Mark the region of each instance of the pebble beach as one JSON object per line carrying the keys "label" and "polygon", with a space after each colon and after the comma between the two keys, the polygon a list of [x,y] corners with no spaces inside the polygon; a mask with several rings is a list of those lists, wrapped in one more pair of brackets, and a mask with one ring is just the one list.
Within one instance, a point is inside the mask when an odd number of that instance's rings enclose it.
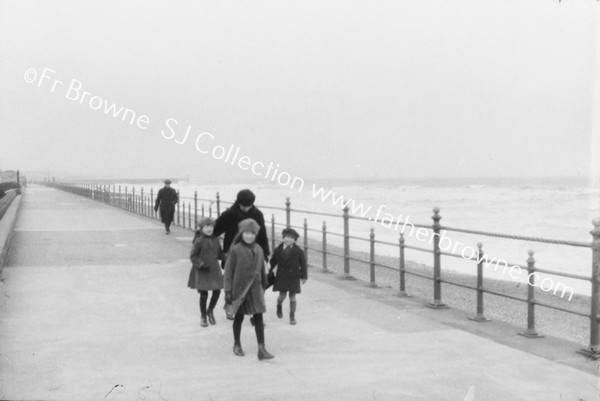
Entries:
{"label": "pebble beach", "polygon": [[[589,318],[538,305],[535,309],[535,326],[537,333],[547,336],[553,336],[587,346],[590,341],[590,329]],[[484,314],[486,318],[505,322],[527,329],[527,303],[484,292]],[[426,303],[433,301],[433,281],[414,274],[432,277],[433,267],[407,260],[405,281],[407,294]],[[450,307],[476,314],[476,292],[471,289],[443,282],[442,287],[442,301]],[[536,301],[589,315],[590,311],[590,297],[576,294],[570,300],[537,289],[535,293]],[[376,256],[375,263],[386,267],[375,266],[375,284],[379,287],[399,289],[398,258],[386,256]],[[486,279],[484,271],[484,290],[505,294],[525,300],[527,299],[527,284],[494,279]],[[366,286],[370,281],[369,254],[364,252],[350,251],[350,275],[358,280],[364,281]],[[308,238],[308,262],[311,267],[311,272],[319,272],[323,264],[321,242]],[[463,285],[476,286],[476,277],[469,275],[444,270],[444,263],[442,258],[442,280]],[[343,258],[329,254],[327,261],[327,269],[334,274],[342,275],[344,271]],[[327,249],[328,253],[343,255],[343,248],[328,244]],[[303,246],[301,237],[298,246]]]}

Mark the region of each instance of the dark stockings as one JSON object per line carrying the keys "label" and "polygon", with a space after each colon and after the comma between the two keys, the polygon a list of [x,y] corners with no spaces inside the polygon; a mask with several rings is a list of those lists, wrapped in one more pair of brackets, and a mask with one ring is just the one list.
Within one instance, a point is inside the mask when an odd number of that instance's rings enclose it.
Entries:
{"label": "dark stockings", "polygon": [[[207,312],[208,291],[203,291],[199,290],[200,296],[200,310],[202,316],[206,316]],[[220,294],[220,290],[213,290],[211,298],[210,303],[208,307],[208,311],[212,311],[215,307],[218,301]]]}
{"label": "dark stockings", "polygon": [[[264,337],[263,314],[261,313],[253,314],[255,332],[256,334],[257,342],[260,344],[264,344]],[[234,317],[233,328],[234,338],[235,344],[240,344],[240,338],[242,325],[244,318],[244,314],[238,313]]]}

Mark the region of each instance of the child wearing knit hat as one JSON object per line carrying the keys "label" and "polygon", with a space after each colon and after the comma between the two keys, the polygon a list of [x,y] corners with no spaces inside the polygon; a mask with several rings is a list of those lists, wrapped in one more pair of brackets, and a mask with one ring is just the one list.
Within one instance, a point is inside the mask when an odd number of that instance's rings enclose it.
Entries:
{"label": "child wearing knit hat", "polygon": [[[220,291],[223,287],[223,276],[219,262],[223,257],[223,253],[218,239],[213,234],[214,230],[215,220],[206,216],[198,222],[198,230],[195,235],[193,242],[193,246],[190,256],[192,263],[192,267],[189,276],[188,283],[188,287],[197,290],[200,295],[201,327],[208,327],[208,322],[212,325],[216,324],[213,311],[220,296]],[[211,299],[207,309],[208,291],[212,291]]]}
{"label": "child wearing knit hat", "polygon": [[259,224],[254,220],[249,218],[241,221],[238,227],[239,231],[234,240],[225,264],[225,271],[224,284],[226,308],[234,317],[233,327],[234,337],[233,353],[238,356],[245,356],[240,341],[241,331],[244,315],[251,315],[254,320],[254,325],[258,346],[258,360],[274,358],[265,348],[263,314],[266,310],[264,295],[264,289],[266,285],[266,280],[264,256],[262,248],[256,242],[256,237],[260,229]]}

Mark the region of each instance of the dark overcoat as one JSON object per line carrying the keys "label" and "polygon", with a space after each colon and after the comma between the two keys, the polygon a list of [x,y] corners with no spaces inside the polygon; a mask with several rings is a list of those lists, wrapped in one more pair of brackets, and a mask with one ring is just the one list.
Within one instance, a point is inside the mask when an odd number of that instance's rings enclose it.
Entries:
{"label": "dark overcoat", "polygon": [[266,228],[263,214],[260,210],[253,206],[249,211],[245,213],[241,210],[238,201],[222,213],[217,219],[215,224],[214,235],[218,236],[224,233],[223,248],[224,252],[228,252],[236,235],[238,232],[238,223],[245,219],[250,218],[255,220],[259,225],[260,229],[256,238],[256,243],[262,248],[265,259],[267,259],[270,254]]}
{"label": "dark overcoat", "polygon": [[175,189],[165,186],[158,191],[156,198],[155,207],[154,206],[155,211],[160,210],[161,221],[164,223],[169,224],[173,222],[174,214],[175,210],[175,206],[178,202],[178,195]]}
{"label": "dark overcoat", "polygon": [[240,313],[248,315],[266,312],[264,296],[264,289],[266,286],[266,278],[263,253],[262,248],[255,243],[249,245],[242,240],[231,247],[225,264],[224,287],[225,292],[231,292],[232,304],[234,313]]}
{"label": "dark overcoat", "polygon": [[[188,287],[202,291],[211,291],[223,289],[223,276],[219,262],[223,255],[219,241],[215,236],[208,237],[203,234],[196,237],[190,256],[192,263],[192,267],[189,276],[188,283]],[[200,269],[194,266],[202,264],[203,268]]]}
{"label": "dark overcoat", "polygon": [[307,265],[305,255],[301,248],[294,244],[288,250],[284,250],[283,244],[280,244],[275,250],[270,261],[271,268],[277,267],[273,291],[287,291],[297,293],[301,292],[300,279],[308,279]]}

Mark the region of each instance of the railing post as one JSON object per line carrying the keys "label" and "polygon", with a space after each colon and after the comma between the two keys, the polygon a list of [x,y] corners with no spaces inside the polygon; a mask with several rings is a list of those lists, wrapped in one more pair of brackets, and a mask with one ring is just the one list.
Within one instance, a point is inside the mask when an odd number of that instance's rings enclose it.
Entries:
{"label": "railing post", "polygon": [[115,203],[116,187],[114,183],[112,187],[111,198],[111,205],[115,206],[116,202]]}
{"label": "railing post", "polygon": [[157,218],[156,213],[154,210],[154,199],[153,190],[151,187],[150,194],[150,202],[151,214],[154,219],[156,219]]}
{"label": "railing post", "polygon": [[118,189],[118,203],[120,208],[122,209],[123,207],[122,196],[121,191],[121,187],[119,184]]}
{"label": "railing post", "polygon": [[272,214],[271,221],[271,238],[272,246],[271,244],[273,251],[274,251],[276,247],[275,244],[275,218],[274,214]]}
{"label": "railing post", "polygon": [[596,218],[592,222],[594,226],[593,230],[589,232],[591,233],[593,238],[592,243],[592,260],[591,293],[590,326],[590,347],[577,352],[595,360],[600,359],[600,333],[599,329],[600,297],[600,218]]}
{"label": "railing post", "polygon": [[212,217],[212,204],[209,204],[208,215],[208,217]]}
{"label": "railing post", "polygon": [[135,191],[135,186],[133,186],[132,189],[132,194],[131,207],[131,211],[135,213],[136,211]]}
{"label": "railing post", "polygon": [[145,215],[145,210],[144,193],[144,189],[142,186],[141,190],[140,199],[140,208],[141,206],[140,214]]}
{"label": "railing post", "polygon": [[204,204],[201,204],[201,216],[204,217],[205,215]]}
{"label": "railing post", "polygon": [[290,228],[291,223],[291,205],[290,198],[288,197],[286,197],[286,204],[285,202],[286,208],[286,227],[289,228]]}
{"label": "railing post", "polygon": [[535,296],[534,292],[535,288],[535,259],[533,258],[534,250],[528,250],[529,256],[527,260],[528,272],[528,288],[527,303],[528,307],[527,312],[527,331],[518,333],[518,334],[529,338],[539,338],[544,337],[535,331]]}
{"label": "railing post", "polygon": [[191,229],[192,229],[192,225],[191,210],[191,202],[188,201],[188,228]]}
{"label": "railing post", "polygon": [[408,297],[410,296],[406,293],[405,284],[405,241],[403,233],[400,233],[399,238],[399,290],[398,297]]}
{"label": "railing post", "polygon": [[369,237],[370,241],[370,282],[369,286],[373,288],[377,286],[375,282],[375,237],[374,228],[371,228]]}
{"label": "railing post", "polygon": [[221,193],[217,192],[216,197],[216,207],[217,217],[221,216],[220,215],[220,194]]}
{"label": "railing post", "polygon": [[186,228],[186,205],[185,201],[182,201],[182,227],[185,228]]}
{"label": "railing post", "polygon": [[476,315],[468,319],[470,319],[479,322],[487,322],[492,321],[485,317],[484,313],[483,298],[484,294],[483,289],[483,256],[482,243],[478,241],[477,246],[478,247],[477,254],[477,304]]}
{"label": "railing post", "polygon": [[433,217],[432,215],[433,223],[432,227],[433,233],[433,252],[434,260],[433,273],[434,295],[434,299],[432,303],[425,304],[429,307],[436,309],[445,309],[450,307],[442,302],[441,287],[441,253],[439,245],[440,237],[440,223],[441,217],[439,214],[440,209],[437,207],[433,207]]}
{"label": "railing post", "polygon": [[190,222],[191,214],[190,212],[191,206],[190,202],[188,202],[188,212],[186,217],[186,204],[184,200],[183,202],[183,227],[186,228],[186,219],[188,220],[188,224]]}
{"label": "railing post", "polygon": [[[176,225],[179,226],[180,226],[180,203],[182,202],[177,202],[176,212],[177,214],[177,220]],[[179,199],[179,190],[177,190],[177,196]]]}
{"label": "railing post", "polygon": [[308,238],[307,240],[308,233],[308,229],[307,220],[305,217],[303,227],[303,233],[304,237],[303,238],[304,252],[307,262],[308,260]]}
{"label": "railing post", "polygon": [[323,220],[322,231],[322,272],[327,273],[329,272],[327,265],[327,231],[326,222],[324,221]]}
{"label": "railing post", "polygon": [[125,186],[125,210],[129,210],[129,199],[128,190],[127,186]]}
{"label": "railing post", "polygon": [[345,206],[343,209],[343,224],[344,230],[343,237],[344,247],[343,245],[344,265],[344,273],[342,278],[347,279],[352,279],[352,276],[350,274],[350,250],[349,217],[349,207]]}
{"label": "railing post", "polygon": [[197,191],[194,191],[194,228],[195,230],[198,226],[198,196]]}

